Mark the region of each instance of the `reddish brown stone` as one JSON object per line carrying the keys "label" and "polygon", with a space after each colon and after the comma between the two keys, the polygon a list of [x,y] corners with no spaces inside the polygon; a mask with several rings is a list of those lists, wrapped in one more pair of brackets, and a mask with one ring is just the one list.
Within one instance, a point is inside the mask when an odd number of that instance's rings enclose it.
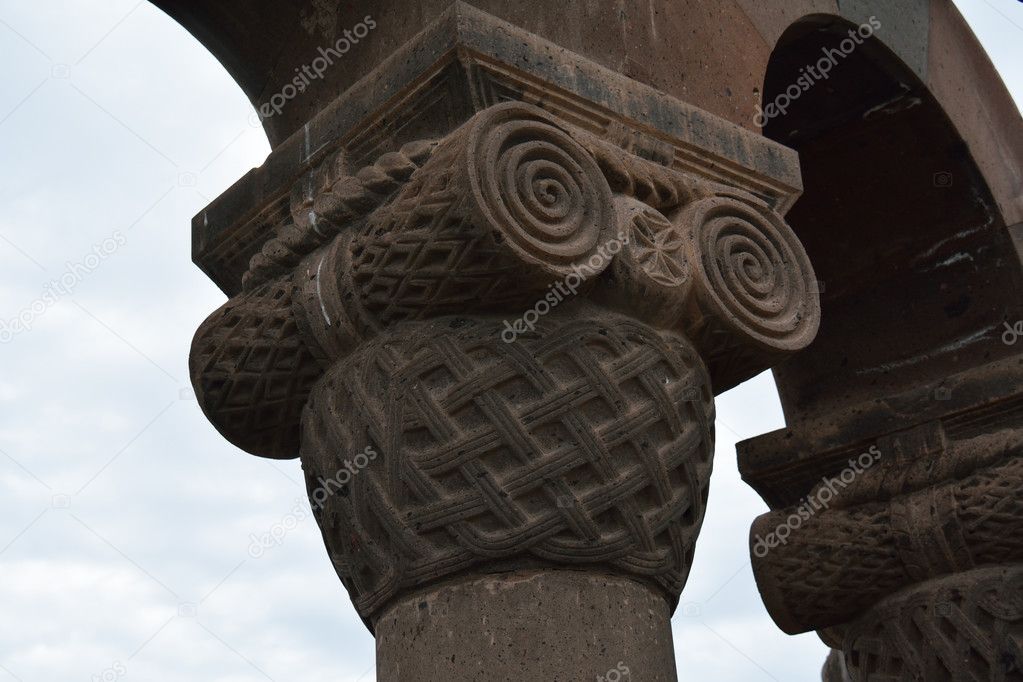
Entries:
{"label": "reddish brown stone", "polygon": [[[872,445],[883,457],[753,566],[770,613],[790,632],[815,628],[836,649],[826,673],[833,679],[1018,680],[1018,435],[1023,429],[1023,340],[1010,342],[1023,319],[1023,121],[981,47],[951,3],[940,0],[780,0],[564,2],[557,9],[501,0],[325,3],[158,1],[219,56],[258,108],[279,95],[299,70],[358,23],[375,24],[334,66],[262,121],[274,148],[267,160],[195,217],[195,260],[232,299],[199,329],[192,355],[192,375],[203,409],[227,438],[254,454],[284,458],[302,453],[313,500],[333,469],[370,446],[378,456],[318,508],[325,540],[366,620],[419,590],[443,591],[442,579],[480,586],[476,572],[565,568],[641,581],[654,594],[676,599],[690,564],[709,474],[711,396],[773,367],[788,427],[740,445],[740,469],[774,510],[755,523],[754,536],[771,530]],[[826,83],[798,84],[804,71],[863,24],[875,34],[837,61]],[[786,112],[767,121],[761,112],[785,94]],[[648,667],[652,680],[675,675],[663,661]],[[388,630],[398,632],[416,620],[408,613]],[[448,669],[447,679],[473,679],[467,670]]]}

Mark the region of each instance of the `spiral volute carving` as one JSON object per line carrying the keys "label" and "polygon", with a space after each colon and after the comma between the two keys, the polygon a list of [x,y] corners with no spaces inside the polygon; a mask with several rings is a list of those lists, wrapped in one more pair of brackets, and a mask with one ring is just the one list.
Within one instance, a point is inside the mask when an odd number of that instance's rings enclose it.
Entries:
{"label": "spiral volute carving", "polygon": [[567,275],[573,265],[586,263],[600,247],[611,239],[614,222],[610,188],[593,158],[583,147],[538,109],[517,104],[495,106],[477,118],[469,132],[468,147],[469,178],[482,224],[495,229],[522,258],[540,264],[553,273]]}
{"label": "spiral volute carving", "polygon": [[719,322],[764,348],[782,352],[792,352],[806,347],[815,337],[820,322],[820,308],[814,272],[803,247],[791,229],[775,213],[735,199],[717,197],[696,202],[685,209],[679,219],[691,228],[691,261],[697,272],[697,295],[701,304],[718,318]]}

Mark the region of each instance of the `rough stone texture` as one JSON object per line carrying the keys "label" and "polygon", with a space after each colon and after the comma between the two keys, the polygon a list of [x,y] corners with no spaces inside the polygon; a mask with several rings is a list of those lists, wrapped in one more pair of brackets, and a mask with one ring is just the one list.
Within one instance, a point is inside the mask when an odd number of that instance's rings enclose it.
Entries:
{"label": "rough stone texture", "polygon": [[707,497],[713,447],[713,408],[709,384],[701,362],[682,337],[662,334],[632,320],[587,308],[553,313],[526,337],[512,344],[502,341],[499,319],[440,318],[427,324],[408,325],[364,346],[320,380],[308,404],[304,427],[304,467],[311,496],[342,468],[348,454],[370,449],[380,456],[354,477],[344,494],[331,496],[316,514],[335,566],[360,612],[368,619],[397,593],[486,563],[529,559],[555,566],[580,565],[619,571],[661,586],[665,598],[675,603],[688,575]]}
{"label": "rough stone texture", "polygon": [[[883,24],[876,37],[841,60],[825,86],[813,86],[765,126],[764,133],[799,150],[804,171],[805,195],[787,216],[821,280],[823,325],[812,347],[775,369],[788,427],[739,445],[741,471],[775,511],[756,520],[751,536],[754,571],[769,612],[788,633],[818,629],[827,644],[843,649],[853,679],[1007,679],[996,668],[952,666],[943,677],[928,657],[943,649],[939,632],[917,618],[903,624],[905,637],[888,630],[879,639],[894,638],[903,654],[865,671],[852,665],[853,644],[841,634],[854,622],[878,628],[892,612],[873,610],[900,594],[988,567],[1020,565],[1018,471],[1023,417],[1023,357],[1018,346],[1002,340],[1022,316],[1023,274],[1012,234],[1019,194],[1018,148],[1019,116],[996,79],[983,77],[990,64],[949,3],[906,3],[884,15],[875,2],[841,3],[843,15],[856,3],[860,18],[874,12]],[[846,26],[818,16],[780,35],[765,82],[765,102],[774,101],[823,51],[839,44]],[[972,633],[985,658],[994,623],[979,610],[959,613],[957,628]],[[873,447],[881,460],[865,471],[850,474],[850,462]],[[992,121],[989,133],[974,133],[978,110]],[[901,20],[916,26],[892,38],[889,28]]]}
{"label": "rough stone texture", "polygon": [[[369,16],[378,24],[365,38],[354,42],[335,68],[329,69],[318,83],[299,94],[281,114],[263,121],[273,146],[299,130],[332,99],[349,88],[438,17],[459,3],[455,0],[354,0],[331,7],[329,3],[304,2],[280,3],[273,0],[224,0],[210,4],[169,0],[155,0],[158,5],[199,36],[222,61],[257,108],[294,79],[294,67],[309,63],[319,55],[318,48],[329,46]],[[729,42],[703,43],[677,40],[680,35],[716,32],[719,25],[744,24],[750,37],[756,34],[736,4],[693,1],[659,0],[636,2],[597,2],[575,1],[552,8],[502,0],[475,0],[471,5],[612,70],[685,100],[699,100],[703,109],[744,126],[753,126],[742,112],[755,102],[754,91],[759,85],[756,65],[768,57],[766,46],[738,51]],[[273,44],[275,51],[260,47]]]}
{"label": "rough stone texture", "polygon": [[1018,107],[995,70],[985,50],[952,3],[941,0],[931,0],[930,59],[928,83],[934,95],[963,137],[1008,225],[1023,222],[1023,128]]}
{"label": "rough stone texture", "polygon": [[822,682],[852,682],[845,661],[843,653],[838,650],[832,650],[827,658],[822,671]]}
{"label": "rough stone texture", "polygon": [[[560,3],[557,12],[538,10],[528,3],[468,2],[593,61],[752,130],[757,106],[762,104],[763,80],[775,45],[786,29],[811,16],[854,22],[872,14],[882,18],[898,10],[890,0],[856,0],[854,10],[839,11],[836,0],[727,0],[709,3],[698,0],[625,0],[595,3],[582,0]],[[216,2],[154,0],[156,4],[194,33],[221,61],[257,107],[294,78],[294,68],[307,64],[368,14],[377,18],[379,26],[283,110],[283,115],[265,119],[264,125],[275,149],[290,136],[305,137],[302,126],[449,8],[455,0],[365,0],[328,9],[330,3],[227,0]],[[925,49],[928,59],[926,84],[952,118],[1010,224],[1023,221],[1023,192],[1019,181],[1023,170],[1023,130],[1016,107],[978,41],[951,1],[929,0],[929,31],[915,29],[911,50]],[[897,54],[904,39],[899,31],[883,38]],[[236,207],[247,212],[262,200],[241,199]],[[912,52],[900,56],[913,66]],[[927,40],[926,48],[919,47],[921,33]],[[355,112],[361,117],[369,108]]]}
{"label": "rough stone texture", "polygon": [[[290,191],[291,219],[251,258],[239,293],[201,327],[194,342],[193,381],[205,412],[224,434],[254,454],[275,457],[301,455],[310,499],[335,569],[370,628],[393,600],[469,573],[527,567],[556,571],[569,567],[630,578],[660,598],[657,626],[662,630],[686,583],[706,505],[713,450],[713,396],[811,343],[821,317],[812,268],[795,235],[772,205],[748,191],[645,159],[533,105],[507,101],[484,109],[437,140],[407,143],[352,174],[343,153],[328,158]],[[633,654],[652,679],[673,679],[670,656],[645,644]],[[579,651],[564,651],[567,640],[534,660],[541,670],[578,670]],[[450,679],[461,666],[449,659],[433,663],[437,679]],[[589,588],[579,599],[612,599]],[[642,291],[652,294],[639,308],[631,301]],[[618,641],[597,631],[602,647]]]}
{"label": "rough stone texture", "polygon": [[302,341],[292,309],[293,287],[290,279],[268,283],[245,296],[232,299],[207,319],[196,333],[190,356],[190,373],[199,403],[207,417],[229,441],[250,453],[277,459],[290,459],[298,456],[300,416],[309,394],[322,371],[308,343]]}
{"label": "rough stone texture", "polygon": [[[309,218],[288,227],[290,248],[268,248],[253,257],[245,280],[250,288],[213,316],[197,335],[194,374],[200,400],[217,426],[256,454],[281,456],[298,451],[296,412],[265,420],[268,407],[251,385],[306,407],[301,445],[311,497],[327,483],[351,454],[370,449],[382,457],[316,511],[340,575],[366,619],[397,593],[492,560],[538,559],[556,564],[584,563],[631,573],[657,584],[674,603],[685,583],[706,500],[712,448],[712,396],[812,341],[819,319],[810,264],[781,216],[754,196],[631,157],[529,105],[507,103],[482,111],[423,153],[388,154],[352,177],[329,160],[323,181],[301,181],[311,189],[294,213]],[[637,315],[629,294],[681,272],[664,264],[666,244],[669,256],[693,269],[691,286],[665,288]],[[616,206],[643,204],[645,214],[673,235],[668,243]],[[274,342],[309,350],[288,356],[284,373],[273,358]],[[582,304],[587,285],[598,281],[609,307]],[[246,441],[255,424],[281,432],[272,444]],[[248,331],[253,313],[238,315],[235,310],[262,310],[273,331]],[[508,323],[537,301],[545,303],[542,319]],[[297,272],[260,284],[301,259]],[[309,380],[329,367],[311,394]],[[326,199],[350,188],[345,202]],[[330,243],[303,257],[317,242]]]}
{"label": "rough stone texture", "polygon": [[766,43],[770,51],[788,29],[806,16],[818,14],[840,16],[837,0],[788,0],[784,2],[766,2],[762,0],[737,0],[737,3],[751,19]]}
{"label": "rough stone texture", "polygon": [[[359,166],[373,165],[382,155],[401,151],[407,143],[443,137],[480,110],[510,99],[534,103],[586,133],[650,161],[750,192],[784,214],[799,195],[798,159],[789,150],[606,68],[470,6],[456,3],[406,45],[394,46],[395,51],[339,98],[331,102],[301,130],[276,146],[266,162],[208,206],[193,222],[195,260],[230,296],[237,292],[248,261],[267,241],[267,231],[285,231],[289,223],[307,223],[309,205],[315,208],[316,195],[337,177],[355,201],[375,195],[347,177]],[[322,212],[329,213],[338,201],[329,199],[333,191],[320,200]],[[364,180],[373,181],[379,175],[363,167]],[[363,202],[361,212],[373,206]]]}
{"label": "rough stone texture", "polygon": [[1018,564],[966,572],[939,580],[930,581],[896,595],[878,605],[846,629],[844,650],[851,682],[870,682],[874,680],[894,680],[918,682],[954,682],[965,681],[1018,682],[1023,679],[1023,571]]}
{"label": "rough stone texture", "polygon": [[[457,313],[526,309],[557,282],[580,271],[587,280],[597,277],[611,260],[600,253],[617,235],[611,190],[596,162],[586,149],[539,110],[506,103],[482,112],[446,138],[420,172],[415,173],[384,210],[377,212],[353,241],[353,278],[363,308],[385,325],[404,320]],[[596,258],[597,267],[588,266]]]}
{"label": "rough stone texture", "polygon": [[[388,152],[352,176],[346,173],[343,158],[331,157],[291,190],[293,218],[251,260],[243,279],[248,290],[216,313],[198,332],[193,351],[193,376],[203,409],[223,433],[253,454],[293,458],[298,452],[296,407],[303,403],[320,368],[342,360],[361,344],[396,323],[454,314],[503,313],[512,321],[541,301],[547,310],[599,283],[597,301],[656,326],[674,329],[691,339],[708,367],[715,394],[725,390],[811,343],[821,318],[813,270],[798,240],[775,209],[750,193],[642,160],[530,105],[506,103],[481,112],[440,141],[408,143],[397,153]],[[663,268],[666,242],[677,268],[692,268],[691,284],[660,291],[637,310],[632,299],[652,287],[650,268]],[[614,206],[644,204],[644,214],[671,228],[669,242],[649,231],[649,224]],[[284,356],[273,351],[278,339],[295,349]],[[289,408],[270,417],[267,399]],[[655,264],[634,265],[637,254],[654,257]],[[264,432],[279,433],[270,444]]]}
{"label": "rough stone texture", "polygon": [[[486,572],[533,569],[543,579],[566,567],[652,591],[670,612],[691,563],[710,471],[712,396],[773,366],[788,427],[739,445],[741,471],[774,510],[754,524],[754,568],[768,609],[789,632],[815,629],[836,650],[827,675],[864,681],[1019,679],[1019,434],[1023,432],[1023,341],[1004,341],[1023,320],[1023,121],[979,43],[948,0],[722,0],[566,0],[556,9],[500,0],[159,2],[217,53],[257,106],[281,90],[298,68],[372,12],[375,30],[264,124],[274,148],[270,156],[194,220],[194,260],[233,298],[196,334],[191,374],[205,412],[227,438],[256,455],[301,458],[331,558],[370,628],[388,607]],[[789,520],[857,455],[874,447],[882,457],[805,518],[786,543],[759,557],[755,538]],[[873,15],[882,27],[840,60],[827,80],[788,95],[806,69]],[[423,650],[441,680],[463,671]],[[535,660],[541,666],[575,658],[557,645]],[[765,120],[760,111],[786,93],[786,114]],[[381,666],[408,659],[393,640]],[[566,607],[565,623],[584,617]],[[465,603],[486,598],[473,587]],[[530,310],[540,321],[515,322]]]}
{"label": "rough stone texture", "polygon": [[[950,483],[937,483],[882,503],[870,502],[847,509],[829,509],[816,514],[801,524],[784,545],[771,549],[754,564],[758,585],[767,605],[779,626],[790,634],[846,623],[875,603],[909,585],[948,574],[969,571],[972,567],[1023,562],[1023,535],[1017,531],[1023,520],[1023,501],[1018,494],[1023,485],[1023,459],[1018,448],[1011,449],[993,466],[983,468]],[[792,507],[759,517],[752,528],[751,537],[765,537],[797,511]]]}
{"label": "rough stone texture", "polygon": [[872,16],[882,25],[878,32],[879,38],[884,41],[885,45],[899,56],[907,66],[921,78],[926,79],[927,75],[929,52],[929,33],[931,24],[929,15],[931,0],[902,0],[896,3],[871,0],[837,0],[840,14],[855,25],[868,24]]}
{"label": "rough stone texture", "polygon": [[632,680],[648,682],[675,682],[676,674],[668,608],[661,595],[645,586],[619,576],[561,571],[523,571],[468,578],[401,598],[386,608],[376,624],[378,675],[379,682],[418,682],[422,680],[448,680],[452,682],[493,682],[499,680],[541,680],[553,682],[576,682],[580,680]]}

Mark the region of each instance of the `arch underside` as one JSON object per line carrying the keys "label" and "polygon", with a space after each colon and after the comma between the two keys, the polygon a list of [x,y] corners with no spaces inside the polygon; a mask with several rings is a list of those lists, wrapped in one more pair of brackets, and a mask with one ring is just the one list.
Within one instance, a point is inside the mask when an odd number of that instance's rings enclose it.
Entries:
{"label": "arch underside", "polygon": [[[1015,539],[1021,523],[1019,461],[1023,446],[1023,359],[1017,330],[1023,329],[1023,277],[1019,239],[1017,146],[994,156],[986,151],[984,139],[1020,140],[1018,112],[1002,130],[981,130],[976,120],[965,124],[925,66],[951,57],[933,51],[963,47],[930,41],[926,60],[916,62],[877,39],[853,40],[857,25],[833,15],[804,16],[780,36],[765,76],[765,136],[799,151],[805,190],[787,217],[807,250],[820,281],[823,323],[813,345],[774,369],[788,427],[738,445],[743,476],[775,510],[753,523],[754,572],[769,612],[787,633],[817,630],[826,643],[843,652],[824,669],[827,680],[910,679],[1011,679],[1023,669],[1023,656],[1013,638],[1015,615],[989,613],[982,604],[1020,594],[1018,574],[1023,548]],[[991,84],[963,83],[960,91],[975,89],[1007,96]],[[779,527],[793,530],[781,543],[771,540]],[[981,101],[978,109],[989,112],[1007,103]],[[830,68],[824,77],[813,72],[814,65]],[[983,70],[957,75],[985,78]]]}
{"label": "arch underside", "polygon": [[[821,283],[823,325],[813,346],[775,370],[789,429],[785,432],[745,446],[748,477],[754,482],[769,450],[782,440],[789,441],[772,466],[843,448],[1014,393],[1020,378],[1017,348],[1001,342],[1005,327],[1021,317],[1019,251],[988,185],[965,142],[929,89],[904,62],[879,42],[868,42],[839,59],[832,72],[808,89],[789,89],[830,51],[833,55],[854,24],[821,15],[802,20],[782,37],[765,79],[765,107],[788,90],[795,95],[786,114],[769,119],[763,134],[799,151],[805,192],[787,217],[806,247]],[[772,483],[758,488],[773,505],[798,499],[833,463],[796,470],[772,472]],[[801,444],[792,448],[793,435]]]}

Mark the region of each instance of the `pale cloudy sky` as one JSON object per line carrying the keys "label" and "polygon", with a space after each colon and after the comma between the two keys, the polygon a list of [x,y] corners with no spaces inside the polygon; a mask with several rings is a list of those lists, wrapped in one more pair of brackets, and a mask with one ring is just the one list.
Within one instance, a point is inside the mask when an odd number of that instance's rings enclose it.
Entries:
{"label": "pale cloudy sky", "polygon": [[[308,517],[258,560],[247,554],[250,538],[308,512],[297,462],[274,463],[244,455],[225,442],[203,418],[187,384],[186,358],[193,330],[224,297],[190,262],[189,218],[268,154],[264,134],[250,125],[251,107],[220,65],[182,29],[146,2],[134,0],[0,0],[0,296],[0,321],[24,315],[33,329],[10,336],[0,327],[0,620],[0,681],[138,680],[160,682],[373,681],[373,644],[331,568],[313,521]],[[734,442],[784,425],[771,378],[765,374],[719,399],[717,459],[709,511],[692,576],[673,624],[680,676],[688,680],[801,682],[817,679],[825,649],[813,635],[786,637],[771,623],[755,590],[745,544],[749,522],[767,507],[737,476]],[[1019,101],[1023,103],[1023,4],[1015,0],[958,0]],[[73,289],[53,297],[46,284],[68,274]]]}

